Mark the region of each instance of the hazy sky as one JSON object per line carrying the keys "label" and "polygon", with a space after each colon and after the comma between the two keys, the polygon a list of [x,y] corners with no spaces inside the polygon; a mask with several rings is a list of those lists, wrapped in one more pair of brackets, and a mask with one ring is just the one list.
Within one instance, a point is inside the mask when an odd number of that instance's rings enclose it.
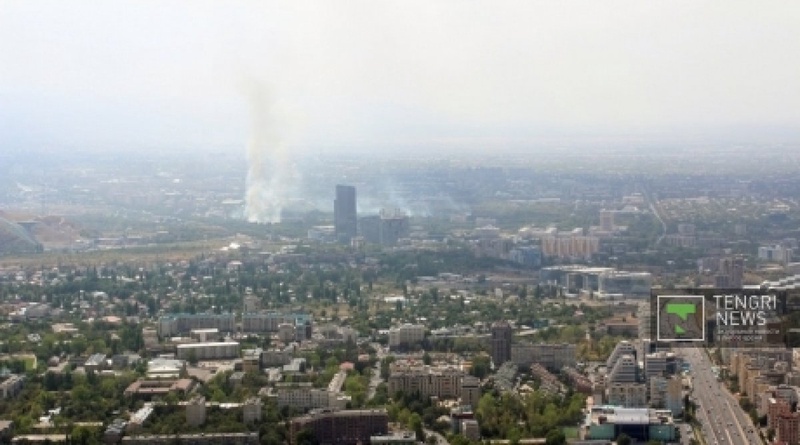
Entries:
{"label": "hazy sky", "polygon": [[213,1],[0,1],[0,149],[54,148],[131,149],[242,149],[251,132],[252,90],[266,91],[271,112],[278,137],[290,147],[389,150],[408,147],[493,148],[535,146],[548,139],[637,137],[655,138],[697,134],[723,138],[727,134],[752,134],[756,138],[794,138],[800,125],[800,5],[795,1],[532,1],[285,1],[279,2]]}

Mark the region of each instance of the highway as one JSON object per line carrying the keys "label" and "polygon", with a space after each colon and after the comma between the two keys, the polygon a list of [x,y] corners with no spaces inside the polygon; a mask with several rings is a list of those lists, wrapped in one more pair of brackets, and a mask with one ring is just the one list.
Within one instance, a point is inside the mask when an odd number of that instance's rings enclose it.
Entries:
{"label": "highway", "polygon": [[712,364],[704,349],[698,348],[685,348],[680,353],[691,366],[692,380],[692,397],[699,405],[696,415],[701,424],[701,432],[707,445],[762,445],[757,429],[753,425],[749,415],[740,408],[738,402],[728,390],[723,383],[718,381],[711,368]]}
{"label": "highway", "polygon": [[658,247],[667,234],[667,226],[665,222],[660,215],[656,206],[657,202],[652,199],[648,190],[645,187],[644,192],[645,198],[651,211],[660,224],[662,228],[662,233],[655,242],[655,247]]}

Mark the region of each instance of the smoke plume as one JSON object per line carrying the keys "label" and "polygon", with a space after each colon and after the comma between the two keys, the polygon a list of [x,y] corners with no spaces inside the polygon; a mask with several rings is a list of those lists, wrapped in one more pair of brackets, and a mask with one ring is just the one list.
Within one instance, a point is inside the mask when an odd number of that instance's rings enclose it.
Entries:
{"label": "smoke plume", "polygon": [[278,121],[274,114],[274,104],[265,87],[256,82],[252,81],[246,84],[243,89],[248,101],[251,120],[251,133],[247,146],[248,171],[247,175],[245,203],[245,217],[249,222],[264,223],[280,223],[281,212],[286,202],[286,185],[287,165],[284,145],[279,135]]}

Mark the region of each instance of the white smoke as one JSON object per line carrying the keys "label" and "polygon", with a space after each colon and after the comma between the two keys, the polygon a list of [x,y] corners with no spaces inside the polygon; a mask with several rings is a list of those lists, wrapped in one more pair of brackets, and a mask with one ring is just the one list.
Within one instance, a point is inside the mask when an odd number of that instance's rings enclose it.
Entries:
{"label": "white smoke", "polygon": [[264,223],[279,223],[281,218],[281,212],[287,201],[286,192],[288,170],[284,143],[280,136],[279,122],[274,113],[274,104],[265,87],[257,82],[249,81],[242,86],[248,101],[251,120],[251,133],[247,146],[248,169],[245,200],[245,217],[249,222]]}

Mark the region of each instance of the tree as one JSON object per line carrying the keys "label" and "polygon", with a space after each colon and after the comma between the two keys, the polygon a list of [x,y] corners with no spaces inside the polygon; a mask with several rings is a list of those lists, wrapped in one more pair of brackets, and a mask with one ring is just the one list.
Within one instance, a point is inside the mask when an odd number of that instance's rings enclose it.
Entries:
{"label": "tree", "polygon": [[566,443],[566,438],[561,428],[557,428],[555,429],[551,429],[547,434],[545,440],[545,445],[562,445]]}
{"label": "tree", "polygon": [[623,433],[617,437],[616,441],[617,445],[631,445],[631,439],[627,434]]}
{"label": "tree", "polygon": [[296,443],[299,445],[318,445],[319,441],[311,430],[307,429],[303,429],[297,434],[297,438]]}
{"label": "tree", "polygon": [[473,365],[470,371],[472,375],[481,379],[485,378],[489,374],[490,368],[490,357],[482,354],[474,357],[473,361]]}
{"label": "tree", "polygon": [[413,413],[409,418],[409,425],[410,429],[416,433],[416,437],[418,441],[425,441],[425,435],[423,429],[423,424],[421,416],[417,413]]}

